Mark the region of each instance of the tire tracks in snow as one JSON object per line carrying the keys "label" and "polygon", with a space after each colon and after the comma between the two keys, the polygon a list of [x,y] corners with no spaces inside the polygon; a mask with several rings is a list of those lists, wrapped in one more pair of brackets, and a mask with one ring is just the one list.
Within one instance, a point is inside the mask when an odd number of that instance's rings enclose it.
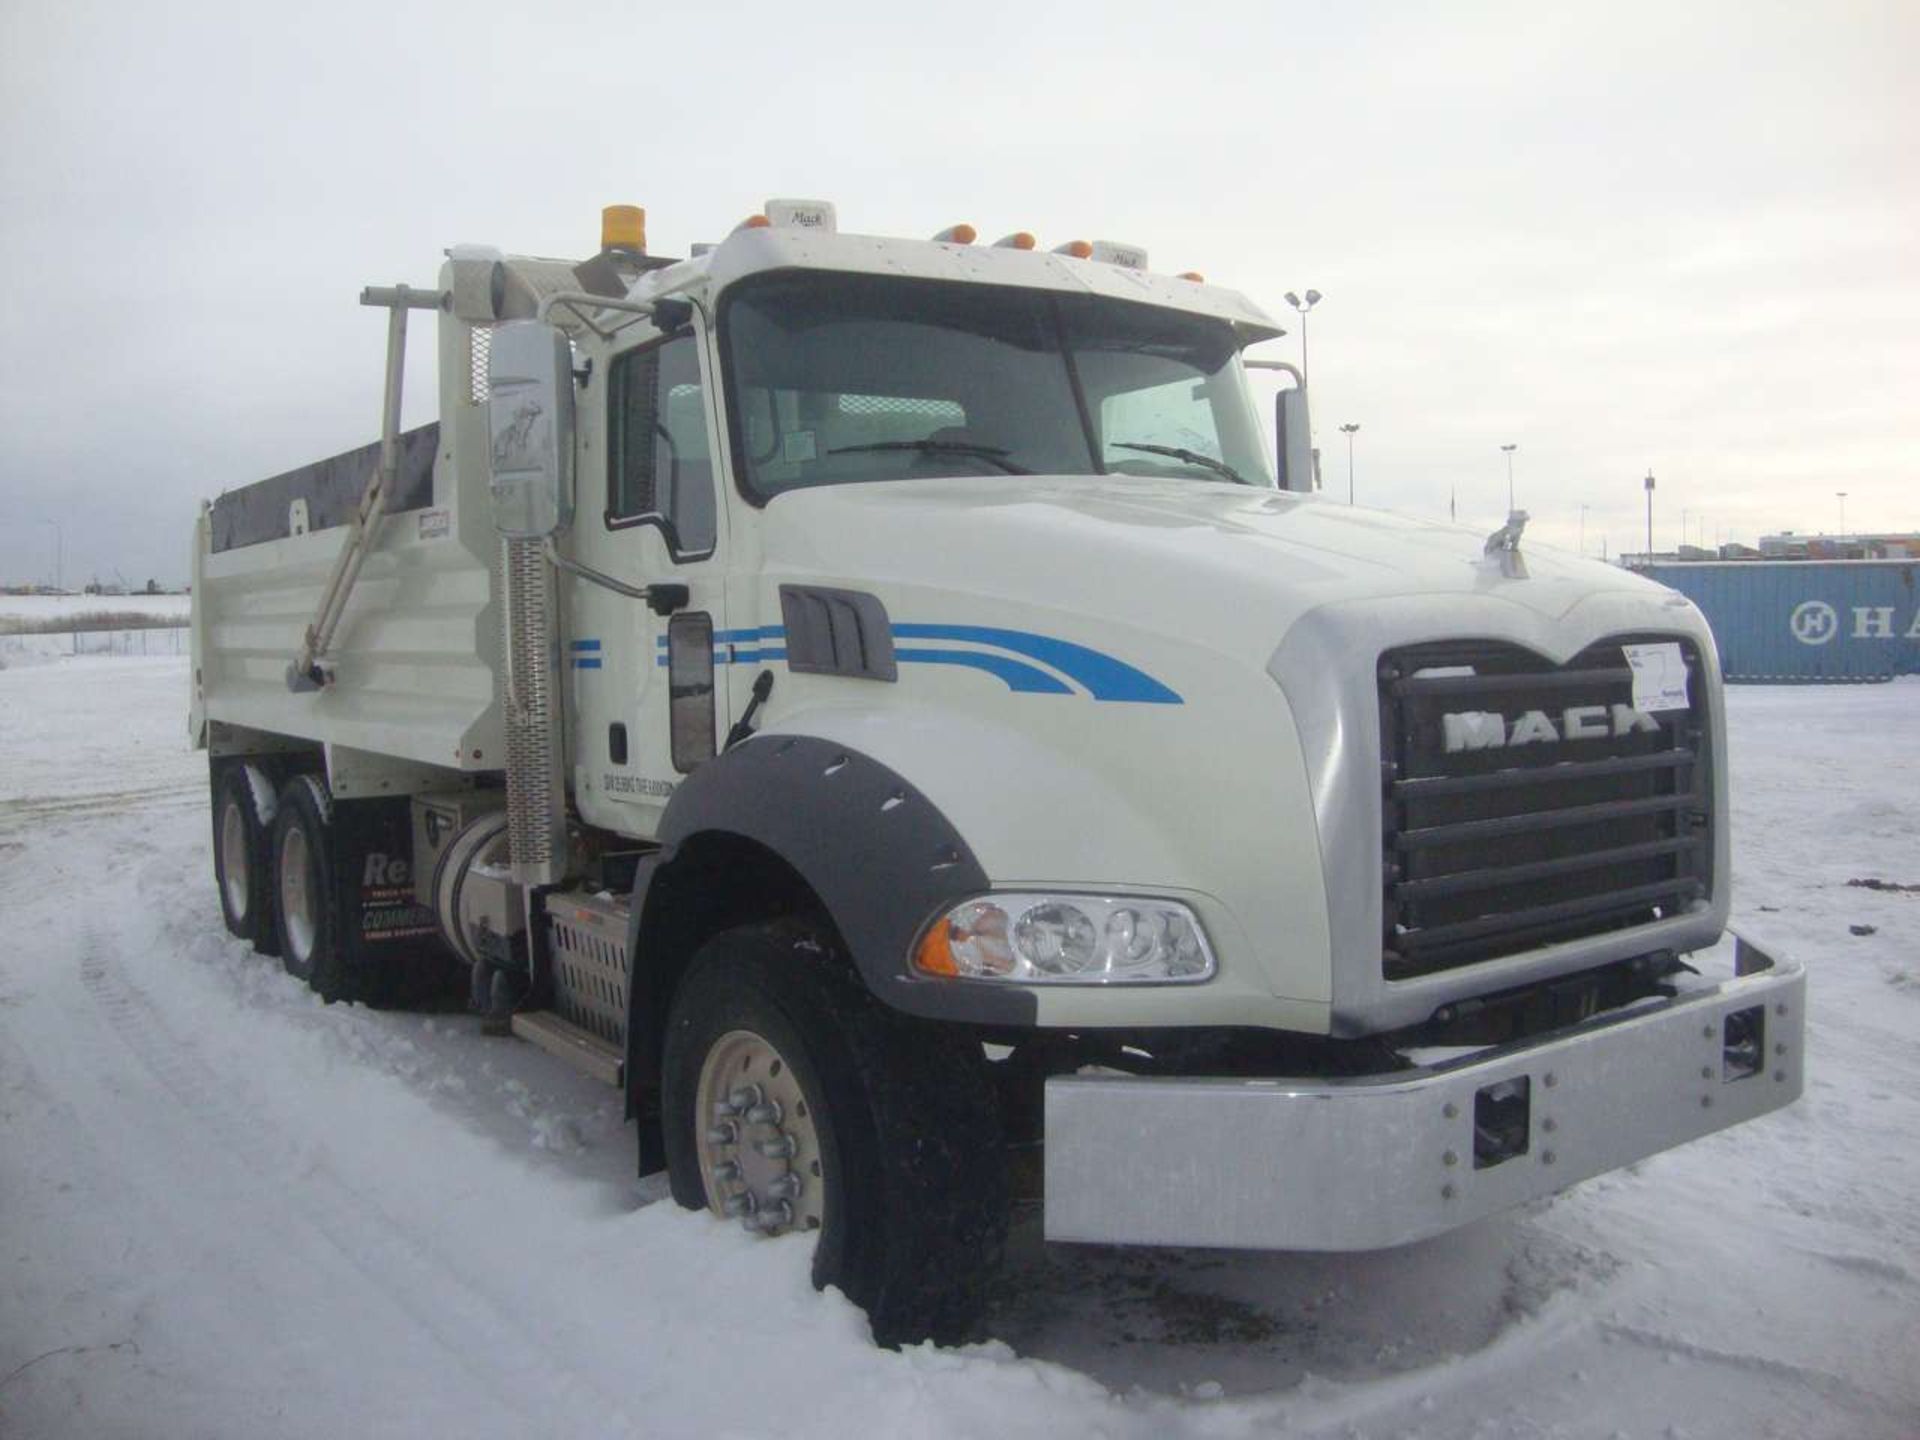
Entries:
{"label": "tire tracks in snow", "polygon": [[44,821],[77,818],[91,818],[103,815],[122,817],[129,811],[201,798],[205,783],[197,780],[189,783],[172,783],[103,792],[52,796],[21,796],[0,800],[0,831],[21,830]]}
{"label": "tire tracks in snow", "polygon": [[[81,983],[119,1041],[242,1172],[241,1188],[259,1191],[246,1208],[310,1228],[358,1274],[415,1323],[484,1391],[527,1422],[529,1434],[623,1434],[634,1425],[621,1399],[595,1391],[585,1374],[566,1372],[564,1355],[549,1355],[538,1327],[516,1321],[508,1306],[480,1289],[464,1272],[461,1262],[395,1218],[320,1160],[302,1162],[263,1121],[229,1099],[219,1077],[174,1036],[153,1004],[128,978],[105,937],[90,927],[83,936],[79,965]],[[288,1192],[300,1196],[298,1208],[285,1205]]]}
{"label": "tire tracks in snow", "polygon": [[1726,1367],[1745,1374],[1783,1381],[1811,1393],[1839,1409],[1863,1419],[1881,1419],[1891,1422],[1913,1423],[1913,1413],[1895,1398],[1876,1393],[1842,1376],[1827,1371],[1744,1351],[1729,1351],[1630,1324],[1608,1321],[1597,1325],[1602,1335],[1631,1342],[1664,1354],[1676,1354],[1690,1360]]}

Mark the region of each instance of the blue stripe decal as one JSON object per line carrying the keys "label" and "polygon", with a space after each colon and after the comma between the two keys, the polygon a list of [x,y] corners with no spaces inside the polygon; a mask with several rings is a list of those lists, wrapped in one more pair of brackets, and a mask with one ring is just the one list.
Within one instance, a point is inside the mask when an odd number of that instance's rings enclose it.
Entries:
{"label": "blue stripe decal", "polygon": [[[788,651],[783,647],[753,649],[729,646],[726,650],[717,649],[712,652],[715,665],[757,663],[763,661],[786,661]],[[668,667],[669,656],[664,651],[657,654],[656,668]]]}
{"label": "blue stripe decal", "polygon": [[[713,640],[719,644],[736,644],[753,642],[764,639],[784,639],[784,626],[770,626],[714,632]],[[668,644],[668,637],[664,634],[656,637],[656,648],[665,649]]]}
{"label": "blue stripe decal", "polygon": [[577,640],[570,642],[569,649],[576,652],[587,651],[597,651],[601,649],[602,642],[598,638]]}
{"label": "blue stripe decal", "polygon": [[1072,695],[1071,689],[1056,678],[1033,666],[1004,655],[962,650],[896,649],[895,657],[898,662],[956,665],[983,670],[1002,680],[1014,692]]}
{"label": "blue stripe decal", "polygon": [[[899,622],[891,628],[896,639],[953,641],[992,647],[1039,662],[1078,683],[1098,702],[1183,704],[1182,696],[1142,671],[1100,651],[1050,636],[993,627]],[[1042,670],[1007,655],[955,649],[897,648],[897,662],[957,665],[992,673],[1018,693],[1072,694],[1073,690]],[[715,632],[715,664],[785,661],[785,645],[769,646],[757,642],[785,640],[782,625]],[[666,666],[667,636],[657,636],[658,666]]]}
{"label": "blue stripe decal", "polygon": [[1026,656],[1063,673],[1085,687],[1096,700],[1181,705],[1182,699],[1177,693],[1141,671],[1099,651],[1048,636],[990,627],[904,623],[892,626],[896,638],[961,641],[996,646]]}
{"label": "blue stripe decal", "polygon": [[601,669],[603,663],[601,659],[597,657],[590,658],[575,658],[572,662],[572,667],[576,669]]}

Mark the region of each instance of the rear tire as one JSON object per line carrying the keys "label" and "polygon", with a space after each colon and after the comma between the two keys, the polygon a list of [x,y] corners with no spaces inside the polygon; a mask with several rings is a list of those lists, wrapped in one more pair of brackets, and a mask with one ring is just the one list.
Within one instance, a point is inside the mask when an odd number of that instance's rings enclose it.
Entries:
{"label": "rear tire", "polygon": [[701,947],[673,1001],[663,1053],[662,1100],[665,1146],[673,1193],[682,1205],[735,1215],[765,1234],[819,1226],[812,1271],[816,1286],[836,1285],[867,1312],[876,1342],[890,1346],[930,1339],[952,1344],[969,1338],[1004,1243],[1008,1214],[1004,1140],[980,1045],[946,1028],[900,1015],[879,1003],[850,970],[832,937],[804,924],[778,922],[723,932]]}
{"label": "rear tire", "polygon": [[253,774],[245,764],[225,765],[214,787],[212,823],[215,877],[226,927],[233,936],[250,942],[258,953],[276,954],[278,938],[274,914],[271,866],[272,835],[260,816]]}
{"label": "rear tire", "polygon": [[289,975],[305,981],[323,994],[340,967],[338,938],[335,934],[330,837],[331,802],[322,780],[303,773],[292,778],[282,790],[273,829],[272,865],[276,923],[283,966]]}

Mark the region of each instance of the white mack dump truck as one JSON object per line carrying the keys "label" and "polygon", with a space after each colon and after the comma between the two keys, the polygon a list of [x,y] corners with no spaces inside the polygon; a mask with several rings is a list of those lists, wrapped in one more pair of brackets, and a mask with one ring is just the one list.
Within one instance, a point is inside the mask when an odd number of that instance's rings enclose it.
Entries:
{"label": "white mack dump truck", "polygon": [[[964,1334],[1005,1234],[1011,1194],[1038,1186],[1052,1240],[1313,1250],[1377,1249],[1429,1236],[1789,1103],[1803,1087],[1803,972],[1727,935],[1729,852],[1722,689],[1710,630],[1684,598],[1614,568],[1522,548],[1523,514],[1492,536],[1329,503],[1312,493],[1303,391],[1283,390],[1272,460],[1246,388],[1244,350],[1283,332],[1248,300],[1115,245],[976,244],[965,226],[924,241],[838,233],[830,205],[774,201],[720,243],[678,262],[647,255],[640,211],[613,207],[602,252],[581,264],[454,248],[434,289],[368,289],[390,315],[385,425],[380,444],[223,494],[200,514],[193,561],[193,739],[210,752],[213,858],[226,924],[330,999],[396,1000],[421,967],[457,955],[488,1018],[625,1088],[644,1172],[666,1168],[676,1198],[770,1232],[817,1230],[814,1271],[865,1308],[882,1343]],[[397,409],[411,310],[437,314],[440,421],[402,434]]]}

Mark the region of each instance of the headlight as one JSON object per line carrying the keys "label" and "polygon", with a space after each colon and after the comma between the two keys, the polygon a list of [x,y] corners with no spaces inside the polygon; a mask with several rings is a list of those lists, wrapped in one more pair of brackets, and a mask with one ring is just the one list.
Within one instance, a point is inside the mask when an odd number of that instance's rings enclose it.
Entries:
{"label": "headlight", "polygon": [[1192,983],[1213,977],[1217,966],[1197,917],[1183,903],[1140,897],[1010,893],[964,902],[936,920],[923,937],[914,955],[914,968],[927,976],[1058,984]]}

